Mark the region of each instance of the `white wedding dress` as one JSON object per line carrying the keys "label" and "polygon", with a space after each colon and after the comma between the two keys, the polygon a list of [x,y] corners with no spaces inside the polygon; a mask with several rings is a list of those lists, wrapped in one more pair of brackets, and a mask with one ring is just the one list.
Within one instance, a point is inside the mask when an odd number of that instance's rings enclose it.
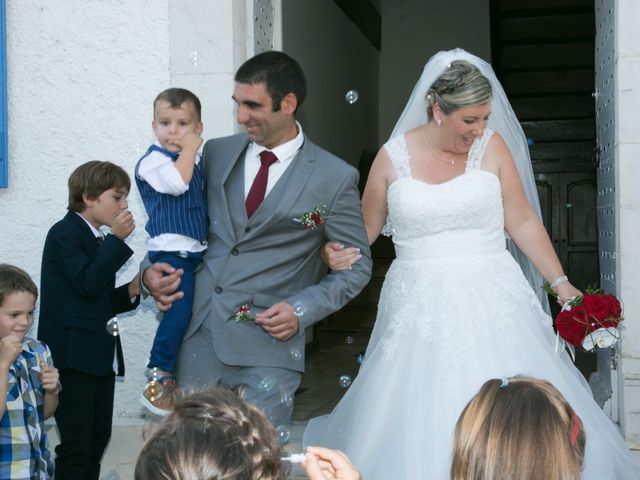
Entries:
{"label": "white wedding dress", "polygon": [[483,154],[492,132],[488,130],[472,145],[464,174],[437,186],[412,178],[404,135],[393,138],[385,146],[399,178],[388,188],[388,218],[385,230],[392,235],[397,257],[390,267],[382,289],[376,323],[359,374],[331,415],[312,419],[304,437],[304,445],[321,445],[345,451],[366,480],[448,479],[454,426],[462,409],[487,379],[523,375],[546,379],[559,389],[585,424],[587,443],[583,479],[640,479],[626,445],[616,427],[593,400],[589,387],[566,353],[556,353],[551,321],[505,246],[503,211],[499,178],[481,167]]}

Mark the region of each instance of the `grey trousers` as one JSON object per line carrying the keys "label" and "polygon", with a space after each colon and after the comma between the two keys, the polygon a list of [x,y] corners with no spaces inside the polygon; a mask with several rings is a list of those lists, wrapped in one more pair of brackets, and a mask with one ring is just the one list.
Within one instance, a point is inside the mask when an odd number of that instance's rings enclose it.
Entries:
{"label": "grey trousers", "polygon": [[176,375],[178,384],[185,393],[201,390],[208,387],[216,387],[231,388],[242,387],[244,399],[258,406],[265,414],[275,428],[290,425],[293,411],[293,398],[301,380],[301,372],[283,368],[253,366],[249,367],[228,365],[221,362],[214,352],[210,330],[203,323],[194,335],[183,341],[177,360]]}

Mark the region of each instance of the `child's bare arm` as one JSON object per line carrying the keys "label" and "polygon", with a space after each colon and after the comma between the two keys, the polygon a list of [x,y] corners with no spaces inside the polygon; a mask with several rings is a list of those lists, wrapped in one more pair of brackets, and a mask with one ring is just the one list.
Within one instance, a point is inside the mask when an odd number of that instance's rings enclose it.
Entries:
{"label": "child's bare arm", "polygon": [[3,416],[7,405],[6,401],[7,397],[8,381],[8,372],[10,367],[22,350],[22,343],[16,335],[11,334],[5,337],[0,340],[0,419]]}
{"label": "child's bare arm", "polygon": [[181,148],[180,154],[174,165],[180,174],[185,184],[189,184],[192,177],[197,153],[199,148],[203,141],[202,137],[198,134],[194,132],[186,134],[182,139],[174,141],[173,143]]}
{"label": "child's bare arm", "polygon": [[44,412],[44,420],[52,416],[56,409],[58,404],[59,382],[59,372],[55,367],[46,365],[46,363],[42,362],[40,364],[41,369],[40,378],[45,393],[44,398],[44,404],[43,408]]}

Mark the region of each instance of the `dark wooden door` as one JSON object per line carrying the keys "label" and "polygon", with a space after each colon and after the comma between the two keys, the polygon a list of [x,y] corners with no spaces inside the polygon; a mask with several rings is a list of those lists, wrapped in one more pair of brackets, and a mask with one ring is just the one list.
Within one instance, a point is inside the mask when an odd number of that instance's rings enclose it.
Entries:
{"label": "dark wooden door", "polygon": [[[595,119],[594,103],[591,94],[594,89],[595,16],[593,0],[492,0],[491,7],[493,66],[504,87],[528,139],[540,200],[544,224],[568,276],[579,289],[599,281],[597,217],[596,212]],[[586,376],[596,368],[595,355],[579,353],[576,364]],[[552,301],[552,312],[557,315],[558,307]]]}
{"label": "dark wooden door", "polygon": [[566,173],[537,173],[536,178],[545,227],[551,234],[552,241],[562,264],[565,268],[567,275],[572,279],[576,278],[592,284],[598,282],[598,233],[595,212],[596,191],[596,183],[595,172],[570,172]]}

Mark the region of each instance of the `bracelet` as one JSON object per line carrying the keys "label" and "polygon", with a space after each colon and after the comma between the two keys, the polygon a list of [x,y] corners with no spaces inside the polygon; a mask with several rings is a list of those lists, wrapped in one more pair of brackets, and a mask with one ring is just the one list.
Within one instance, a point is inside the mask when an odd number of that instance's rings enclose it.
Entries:
{"label": "bracelet", "polygon": [[551,288],[556,289],[559,285],[563,283],[568,282],[568,277],[565,275],[563,275],[557,278],[550,284]]}
{"label": "bracelet", "polygon": [[140,292],[143,297],[146,297],[151,296],[151,293],[146,285],[145,285],[143,280],[144,276],[144,272],[146,272],[146,269],[140,273],[139,280],[139,282]]}

